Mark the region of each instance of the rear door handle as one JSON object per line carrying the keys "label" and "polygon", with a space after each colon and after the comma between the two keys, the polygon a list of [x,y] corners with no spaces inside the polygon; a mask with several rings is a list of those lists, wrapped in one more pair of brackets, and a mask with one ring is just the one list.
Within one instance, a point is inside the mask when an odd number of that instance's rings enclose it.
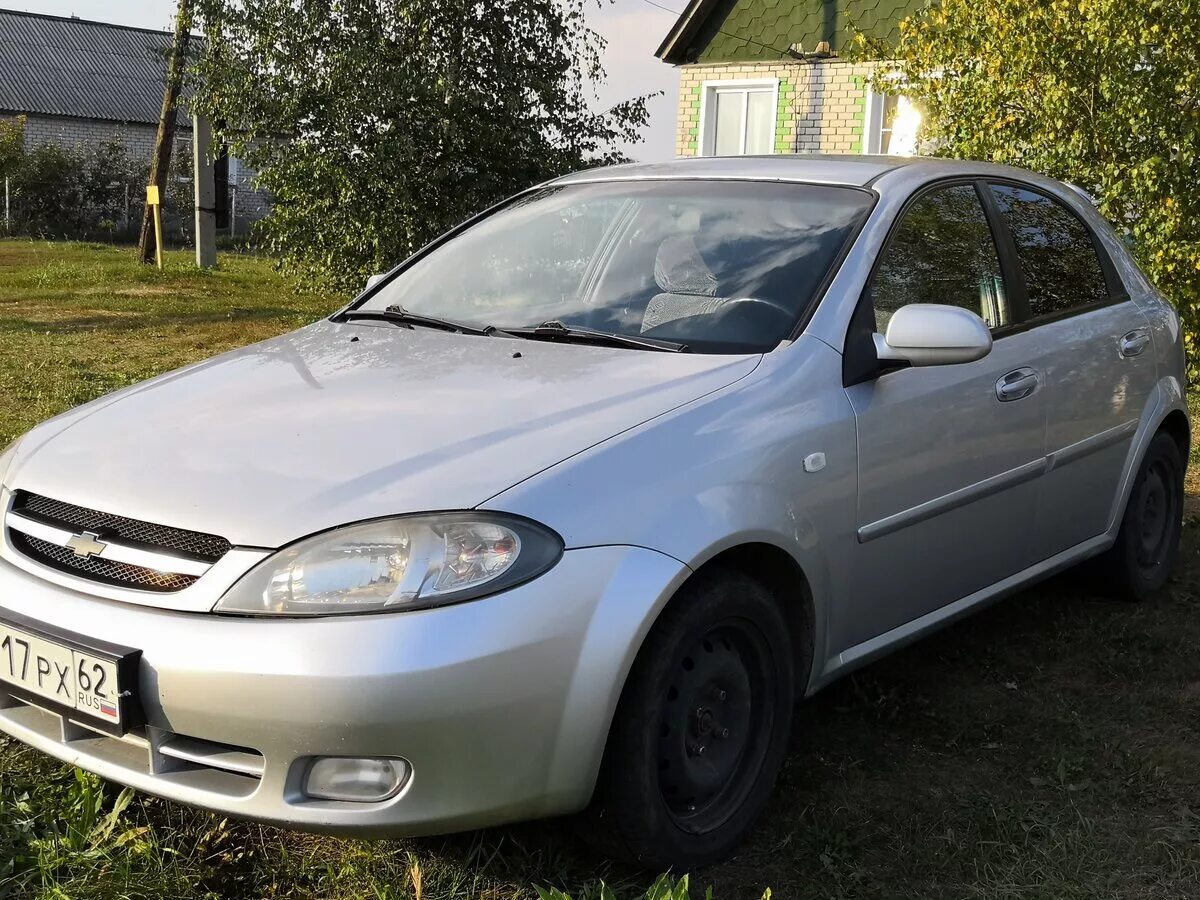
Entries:
{"label": "rear door handle", "polygon": [[1141,354],[1150,343],[1150,337],[1146,329],[1137,329],[1124,335],[1119,341],[1121,355],[1126,358],[1135,357]]}
{"label": "rear door handle", "polygon": [[1029,396],[1034,393],[1039,384],[1039,377],[1033,369],[1026,367],[1022,367],[1011,372],[1000,378],[996,385],[996,396],[1002,402],[1015,401]]}

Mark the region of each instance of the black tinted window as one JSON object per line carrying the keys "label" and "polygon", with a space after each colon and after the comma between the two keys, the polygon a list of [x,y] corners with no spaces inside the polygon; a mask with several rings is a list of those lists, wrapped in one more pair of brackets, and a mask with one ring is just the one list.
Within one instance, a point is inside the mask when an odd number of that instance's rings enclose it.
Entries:
{"label": "black tinted window", "polygon": [[1109,299],[1109,290],[1091,235],[1079,219],[1059,203],[1044,195],[1008,185],[993,185],[992,190],[998,205],[1010,225],[1027,288],[1031,315],[1035,317],[1053,314],[1086,304]]}
{"label": "black tinted window", "polygon": [[882,258],[870,290],[878,331],[885,332],[891,317],[898,308],[911,303],[931,303],[964,307],[979,315],[993,328],[1010,323],[1011,318],[996,247],[982,206],[973,185],[958,185],[932,191],[922,197],[906,212]]}

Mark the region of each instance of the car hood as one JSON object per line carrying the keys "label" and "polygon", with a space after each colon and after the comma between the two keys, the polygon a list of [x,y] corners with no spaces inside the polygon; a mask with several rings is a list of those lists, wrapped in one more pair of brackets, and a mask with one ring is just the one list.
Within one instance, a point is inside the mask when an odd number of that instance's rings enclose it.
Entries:
{"label": "car hood", "polygon": [[287,335],[223,355],[102,398],[38,426],[19,444],[6,484],[102,511],[220,535],[242,546],[276,547],[320,530],[368,518],[419,511],[472,508],[505,489],[582,450],[749,374],[762,357],[677,354],[457,335],[385,324],[323,322]]}

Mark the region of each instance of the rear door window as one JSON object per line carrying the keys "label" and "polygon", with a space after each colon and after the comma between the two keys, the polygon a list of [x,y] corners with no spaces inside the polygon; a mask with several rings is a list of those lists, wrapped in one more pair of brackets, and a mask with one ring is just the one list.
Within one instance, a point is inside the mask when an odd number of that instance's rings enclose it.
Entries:
{"label": "rear door window", "polygon": [[990,188],[1001,213],[1010,227],[1028,296],[1030,317],[1034,319],[1064,313],[1078,307],[1109,300],[1111,294],[1093,237],[1082,221],[1061,203],[1043,194],[1012,185],[992,184]]}

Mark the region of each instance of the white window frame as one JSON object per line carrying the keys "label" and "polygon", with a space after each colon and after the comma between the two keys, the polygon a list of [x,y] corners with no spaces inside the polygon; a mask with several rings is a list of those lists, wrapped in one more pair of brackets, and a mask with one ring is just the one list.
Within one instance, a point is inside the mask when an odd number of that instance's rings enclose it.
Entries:
{"label": "white window frame", "polygon": [[[722,92],[745,92],[770,90],[774,126],[771,131],[771,139],[769,153],[774,154],[776,145],[775,138],[779,123],[779,78],[761,78],[759,79],[733,79],[706,81],[702,83],[699,128],[699,155],[704,156],[715,156],[716,121],[715,108],[717,95]],[[748,100],[743,105],[740,148],[739,153],[744,154],[746,143],[746,122],[749,106]]]}

